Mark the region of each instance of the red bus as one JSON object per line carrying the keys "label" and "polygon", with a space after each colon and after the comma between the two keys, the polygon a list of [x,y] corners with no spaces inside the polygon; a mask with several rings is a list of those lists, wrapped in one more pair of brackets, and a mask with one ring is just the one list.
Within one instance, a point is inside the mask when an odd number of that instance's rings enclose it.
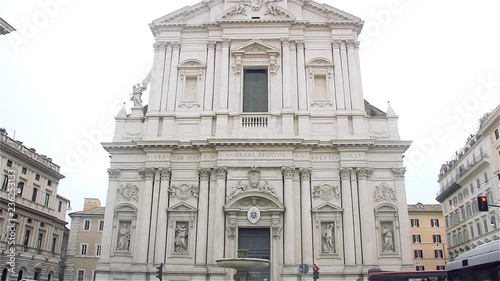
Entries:
{"label": "red bus", "polygon": [[437,271],[408,271],[400,272],[382,271],[370,272],[368,276],[368,281],[446,281],[447,272],[443,270],[439,270]]}

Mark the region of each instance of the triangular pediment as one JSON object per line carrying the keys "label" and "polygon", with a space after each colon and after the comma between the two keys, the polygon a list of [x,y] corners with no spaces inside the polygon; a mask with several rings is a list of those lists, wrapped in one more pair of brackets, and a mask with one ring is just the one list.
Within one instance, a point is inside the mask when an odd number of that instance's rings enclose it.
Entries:
{"label": "triangular pediment", "polygon": [[342,208],[328,202],[326,202],[312,209],[313,214],[314,213],[333,212],[342,212]]}
{"label": "triangular pediment", "polygon": [[197,212],[197,209],[183,202],[181,202],[167,209],[168,212]]}
{"label": "triangular pediment", "polygon": [[190,23],[194,19],[200,19],[198,20],[194,20],[200,23],[209,20],[210,8],[208,5],[208,1],[204,1],[197,4],[190,6],[189,5],[159,18],[155,20],[151,23],[151,27],[156,26],[160,26],[164,25],[175,24]]}
{"label": "triangular pediment", "polygon": [[233,55],[239,54],[244,55],[259,55],[278,54],[279,50],[273,46],[262,41],[257,39],[253,39],[251,40],[246,42],[240,46],[231,51]]}
{"label": "triangular pediment", "polygon": [[246,21],[250,20],[254,22],[265,21],[293,21],[296,17],[289,11],[283,7],[278,5],[273,2],[267,3],[263,3],[259,2],[251,3],[254,1],[248,0],[243,0],[240,2],[235,1],[234,5],[224,11],[216,20],[220,22],[231,21]]}
{"label": "triangular pediment", "polygon": [[325,20],[329,21],[346,22],[362,22],[361,19],[348,13],[326,4],[321,4],[314,1],[310,1],[298,0],[298,2],[304,2],[303,9],[303,20],[318,21]]}

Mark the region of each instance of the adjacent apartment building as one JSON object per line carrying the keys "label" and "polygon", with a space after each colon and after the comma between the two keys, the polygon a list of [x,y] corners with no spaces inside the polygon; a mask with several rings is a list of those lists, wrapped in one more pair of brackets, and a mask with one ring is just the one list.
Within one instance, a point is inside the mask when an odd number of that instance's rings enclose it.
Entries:
{"label": "adjacent apartment building", "polygon": [[436,198],[442,205],[445,218],[449,249],[451,260],[459,254],[486,242],[500,238],[499,226],[500,220],[500,209],[495,207],[490,207],[488,212],[479,212],[478,207],[477,196],[487,196],[489,203],[498,205],[500,201],[500,188],[499,184],[500,174],[499,164],[500,160],[500,123],[499,119],[500,105],[495,110],[484,115],[480,120],[480,125],[478,131],[467,139],[465,146],[458,150],[451,160],[442,165],[438,180],[440,188]]}
{"label": "adjacent apartment building", "polygon": [[1,280],[18,280],[22,279],[45,280],[63,280],[63,275],[65,264],[65,254],[69,232],[66,225],[65,217],[70,201],[58,194],[59,181],[65,177],[60,172],[60,167],[52,162],[51,158],[37,153],[35,149],[27,147],[23,143],[8,136],[6,130],[0,128],[0,174],[2,181],[0,192],[0,212],[1,248],[0,269],[2,273]]}
{"label": "adjacent apartment building", "polygon": [[85,198],[84,207],[82,211],[75,212],[70,214],[71,220],[70,240],[68,248],[68,276],[66,280],[77,281],[86,281],[94,280],[94,273],[102,250],[101,241],[102,232],[104,228],[104,207],[101,207],[101,203],[99,199],[95,198]]}
{"label": "adjacent apartment building", "polygon": [[414,205],[408,205],[408,212],[410,220],[410,233],[412,242],[411,246],[413,254],[413,259],[415,266],[415,270],[444,270],[447,258],[446,230],[443,216],[441,204],[426,204],[418,203]]}

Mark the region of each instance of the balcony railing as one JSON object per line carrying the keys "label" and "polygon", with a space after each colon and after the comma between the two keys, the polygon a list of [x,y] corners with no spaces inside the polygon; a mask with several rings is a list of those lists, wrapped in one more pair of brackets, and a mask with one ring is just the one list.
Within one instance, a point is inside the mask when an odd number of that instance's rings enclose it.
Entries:
{"label": "balcony railing", "polygon": [[244,128],[267,128],[269,124],[269,117],[265,115],[252,115],[250,116],[245,116],[241,117],[241,126]]}

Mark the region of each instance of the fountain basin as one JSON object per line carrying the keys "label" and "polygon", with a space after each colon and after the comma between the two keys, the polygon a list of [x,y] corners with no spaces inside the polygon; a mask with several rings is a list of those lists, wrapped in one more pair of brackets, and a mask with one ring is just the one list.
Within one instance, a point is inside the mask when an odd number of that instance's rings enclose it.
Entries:
{"label": "fountain basin", "polygon": [[270,263],[270,261],[266,259],[250,258],[222,258],[224,259],[220,259],[216,260],[216,262],[217,266],[225,268],[232,268],[238,270],[246,270],[261,269],[269,267]]}

